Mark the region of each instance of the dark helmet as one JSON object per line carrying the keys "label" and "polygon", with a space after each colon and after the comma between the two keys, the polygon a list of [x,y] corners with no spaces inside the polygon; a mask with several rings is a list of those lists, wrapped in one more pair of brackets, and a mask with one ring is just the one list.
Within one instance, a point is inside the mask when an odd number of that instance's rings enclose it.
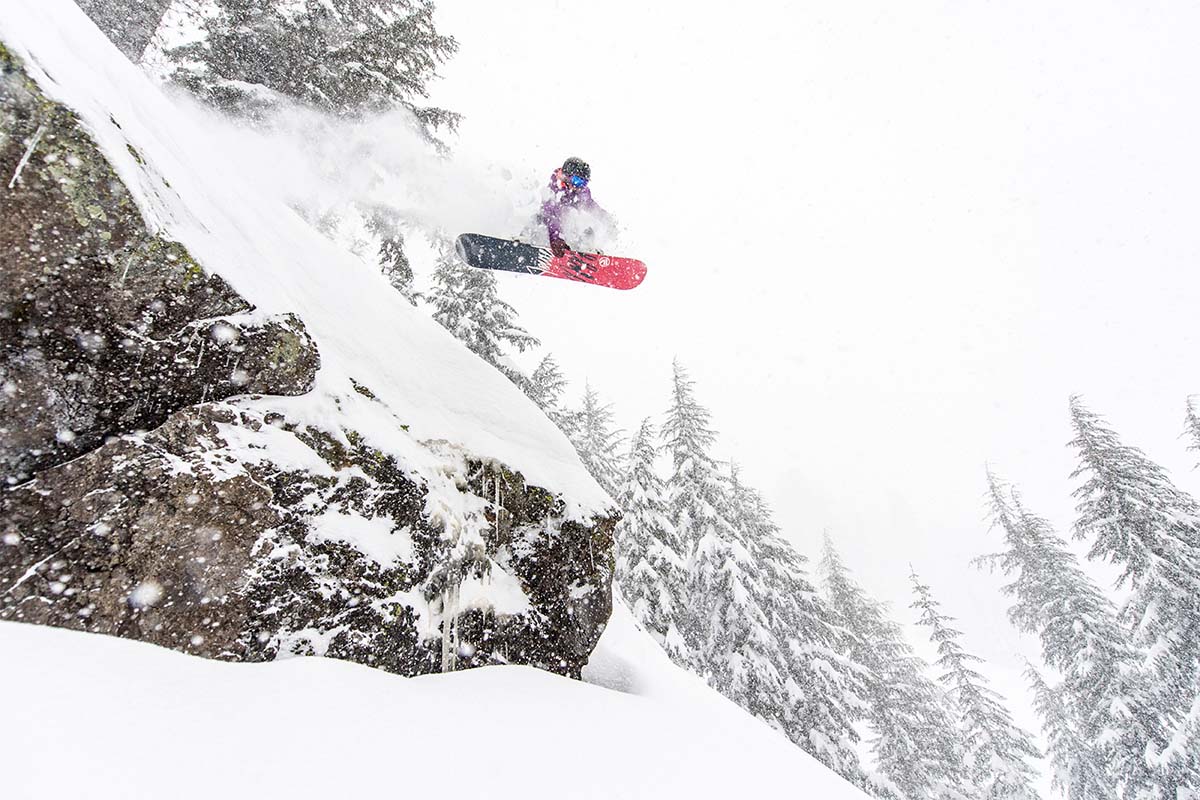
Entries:
{"label": "dark helmet", "polygon": [[590,166],[580,158],[574,157],[570,157],[562,164],[562,174],[566,177],[577,176],[590,181]]}

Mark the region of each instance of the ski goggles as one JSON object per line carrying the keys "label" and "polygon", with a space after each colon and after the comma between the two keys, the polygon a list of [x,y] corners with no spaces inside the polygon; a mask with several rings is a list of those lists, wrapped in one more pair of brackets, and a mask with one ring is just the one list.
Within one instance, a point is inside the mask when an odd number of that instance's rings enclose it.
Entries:
{"label": "ski goggles", "polygon": [[585,187],[588,183],[588,179],[577,175],[573,175],[571,176],[564,176],[564,180],[568,183],[577,188]]}

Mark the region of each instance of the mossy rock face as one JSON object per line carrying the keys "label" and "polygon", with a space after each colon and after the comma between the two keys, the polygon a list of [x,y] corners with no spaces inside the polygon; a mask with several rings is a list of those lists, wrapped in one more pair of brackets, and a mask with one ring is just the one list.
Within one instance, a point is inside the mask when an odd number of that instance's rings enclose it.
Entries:
{"label": "mossy rock face", "polygon": [[592,519],[589,526],[565,519],[562,501],[539,487],[527,485],[522,476],[497,463],[471,462],[467,490],[492,502],[488,517],[491,524],[484,538],[488,556],[518,577],[536,613],[503,619],[479,612],[466,615],[459,623],[458,639],[471,643],[472,657],[459,660],[470,665],[489,663],[498,651],[511,663],[531,664],[577,678],[611,616],[614,561],[613,531],[619,516]]}
{"label": "mossy rock face", "polygon": [[0,199],[5,221],[0,227],[0,480],[12,486],[29,479],[41,469],[70,460],[98,446],[107,436],[158,426],[174,411],[197,402],[249,392],[296,394],[309,390],[319,362],[316,349],[298,318],[281,318],[253,326],[228,317],[252,308],[219,277],[207,274],[182,245],[150,233],[131,195],[71,111],[47,99],[8,50],[0,50]]}
{"label": "mossy rock face", "polygon": [[239,588],[253,564],[254,547],[261,532],[280,522],[269,491],[247,471],[216,481],[187,455],[203,453],[201,438],[219,436],[217,425],[230,415],[181,413],[145,438],[129,437],[113,441],[65,465],[41,471],[37,479],[0,494],[5,546],[0,552],[0,571],[5,589],[0,596],[0,618],[83,630],[143,640],[199,655],[240,658],[249,602]]}
{"label": "mossy rock face", "polygon": [[[480,501],[483,542],[456,563],[453,543],[426,517],[428,490],[388,458],[358,443],[348,447],[327,433],[295,426],[277,413],[220,403],[191,406],[148,434],[119,437],[0,496],[0,618],[135,638],[210,658],[258,662],[288,655],[326,655],[409,675],[503,663],[528,664],[578,678],[611,612],[612,518],[587,526],[562,520],[560,504],[545,504],[546,493],[499,466],[465,462],[465,492]],[[473,608],[440,617],[450,581],[481,577],[500,569],[515,577],[531,602],[528,612],[504,615]],[[297,438],[290,448],[307,448],[329,471],[282,468],[266,458],[281,436]],[[364,519],[379,531],[375,546],[406,553],[406,557],[380,560],[354,543]],[[442,632],[455,643],[446,660]],[[246,448],[265,457],[248,459]]]}

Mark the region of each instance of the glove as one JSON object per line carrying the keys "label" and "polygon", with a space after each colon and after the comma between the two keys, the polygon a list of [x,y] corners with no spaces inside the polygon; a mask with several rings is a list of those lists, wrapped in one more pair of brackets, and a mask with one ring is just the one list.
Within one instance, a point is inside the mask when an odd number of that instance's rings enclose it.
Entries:
{"label": "glove", "polygon": [[561,257],[572,250],[562,239],[555,238],[550,240],[550,248],[554,257]]}

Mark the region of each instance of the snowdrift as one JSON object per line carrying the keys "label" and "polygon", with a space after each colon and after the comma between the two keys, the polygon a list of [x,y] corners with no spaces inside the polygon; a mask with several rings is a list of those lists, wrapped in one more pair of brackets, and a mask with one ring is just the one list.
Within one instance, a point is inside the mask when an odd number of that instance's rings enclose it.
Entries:
{"label": "snowdrift", "polygon": [[[14,732],[0,757],[0,786],[8,797],[35,797],[51,791],[71,796],[131,800],[139,798],[428,796],[514,798],[718,798],[774,795],[834,800],[866,797],[777,735],[700,684],[637,646],[623,656],[626,674],[646,695],[625,694],[524,667],[500,667],[409,679],[330,659],[297,659],[265,665],[234,665],[202,660],[138,643],[0,622],[0,685],[6,689],[5,721]],[[624,618],[605,639],[623,648],[642,637]]]}

